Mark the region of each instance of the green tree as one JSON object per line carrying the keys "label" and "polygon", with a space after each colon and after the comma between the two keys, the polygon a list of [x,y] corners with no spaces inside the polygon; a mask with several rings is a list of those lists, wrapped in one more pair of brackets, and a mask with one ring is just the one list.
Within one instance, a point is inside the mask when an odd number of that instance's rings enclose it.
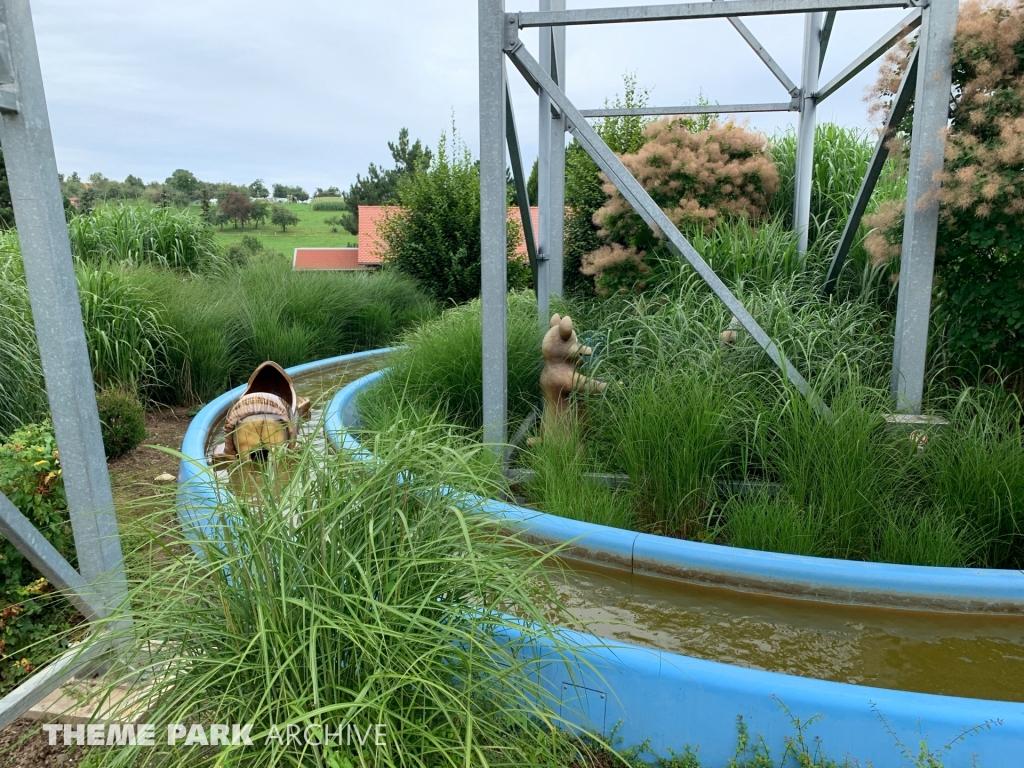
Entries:
{"label": "green tree", "polygon": [[187,170],[183,169],[176,169],[165,181],[165,185],[171,189],[179,193],[189,202],[194,199],[200,187],[201,183],[194,174]]}
{"label": "green tree", "polygon": [[356,217],[359,205],[380,205],[396,202],[398,195],[398,188],[401,181],[428,167],[431,161],[431,151],[418,140],[410,144],[408,129],[403,127],[400,131],[397,142],[387,142],[395,164],[393,169],[382,169],[371,162],[366,177],[357,174],[356,181],[344,195],[348,209]]}
{"label": "green tree", "polygon": [[[481,282],[480,265],[481,244],[480,227],[479,170],[467,147],[461,142],[453,127],[450,150],[447,136],[443,133],[429,167],[403,178],[397,191],[400,207],[382,224],[382,237],[386,246],[386,263],[413,277],[430,293],[443,302],[463,303],[479,295]],[[518,228],[510,224],[509,255],[513,254],[517,244]]]}
{"label": "green tree", "polygon": [[250,218],[254,221],[254,226],[258,228],[259,224],[263,223],[270,215],[270,205],[265,199],[255,199],[250,201]]}
{"label": "green tree", "polygon": [[527,181],[527,192],[531,205],[536,205],[539,197],[539,160],[536,157]]}
{"label": "green tree", "polygon": [[265,198],[269,196],[269,191],[262,179],[257,179],[249,185],[249,195],[254,198]]}
{"label": "green tree", "polygon": [[271,223],[275,226],[281,226],[282,232],[286,232],[287,226],[298,224],[300,219],[298,215],[283,205],[275,205],[272,209],[270,216]]}
{"label": "green tree", "polygon": [[339,225],[353,235],[358,234],[358,217],[346,210],[340,213],[337,218],[338,218]]}
{"label": "green tree", "polygon": [[226,197],[220,200],[218,205],[222,214],[229,220],[235,221],[244,229],[245,222],[250,219],[252,212],[252,204],[247,196],[241,194],[236,192],[232,192]]}

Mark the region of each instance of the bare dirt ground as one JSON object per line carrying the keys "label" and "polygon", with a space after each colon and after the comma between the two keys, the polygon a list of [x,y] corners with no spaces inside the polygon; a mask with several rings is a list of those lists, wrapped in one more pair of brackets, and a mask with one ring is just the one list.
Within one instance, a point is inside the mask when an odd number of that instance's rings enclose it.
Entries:
{"label": "bare dirt ground", "polygon": [[183,438],[191,419],[187,408],[167,408],[146,413],[147,437],[142,444],[124,456],[108,463],[116,507],[134,507],[133,502],[151,497],[167,487],[155,485],[154,479],[165,472],[177,478],[179,461],[177,457],[150,446],[158,446],[176,451],[180,450]]}
{"label": "bare dirt ground", "polygon": [[[142,444],[124,456],[108,463],[114,499],[129,569],[132,562],[133,525],[142,519],[147,526],[155,520],[170,525],[176,524],[173,513],[173,483],[157,484],[154,479],[165,472],[177,478],[179,461],[177,457],[151,446],[158,446],[178,451],[191,418],[186,408],[169,408],[146,413],[147,437]],[[43,724],[23,717],[0,732],[0,768],[76,768],[82,759],[83,750],[74,746],[48,745],[48,735],[39,728]]]}

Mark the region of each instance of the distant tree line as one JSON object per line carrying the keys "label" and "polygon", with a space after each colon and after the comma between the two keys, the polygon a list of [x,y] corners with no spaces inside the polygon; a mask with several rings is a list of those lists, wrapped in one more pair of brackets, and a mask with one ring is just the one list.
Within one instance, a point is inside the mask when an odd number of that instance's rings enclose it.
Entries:
{"label": "distant tree line", "polygon": [[227,182],[208,182],[197,178],[194,173],[185,169],[177,169],[162,182],[157,181],[145,182],[138,176],[131,174],[122,181],[111,179],[98,172],[90,175],[85,180],[76,172],[67,175],[61,174],[62,191],[66,198],[73,201],[78,210],[87,212],[100,203],[118,201],[146,200],[160,207],[180,207],[212,201],[219,203],[234,194],[254,199],[281,198],[293,201],[306,201],[311,196],[299,185],[273,184],[272,191],[262,179],[257,179],[248,185],[240,185]]}

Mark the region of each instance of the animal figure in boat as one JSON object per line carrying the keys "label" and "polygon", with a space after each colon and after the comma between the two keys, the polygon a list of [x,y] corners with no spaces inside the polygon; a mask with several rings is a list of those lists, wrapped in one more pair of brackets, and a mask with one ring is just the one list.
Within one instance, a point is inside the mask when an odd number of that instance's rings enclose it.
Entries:
{"label": "animal figure in boat", "polygon": [[298,437],[300,419],[308,415],[311,400],[297,396],[292,380],[280,366],[272,361],[266,361],[256,368],[249,379],[244,393],[228,410],[224,424],[225,442],[214,450],[214,461],[222,462],[265,457],[270,449],[285,446],[294,448]]}

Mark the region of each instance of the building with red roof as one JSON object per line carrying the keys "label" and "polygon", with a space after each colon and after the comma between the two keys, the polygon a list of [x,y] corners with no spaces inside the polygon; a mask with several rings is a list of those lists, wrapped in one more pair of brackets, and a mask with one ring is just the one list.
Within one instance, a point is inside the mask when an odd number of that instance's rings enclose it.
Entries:
{"label": "building with red roof", "polygon": [[[386,246],[381,236],[381,228],[394,206],[362,206],[358,207],[358,248],[296,248],[293,260],[293,268],[304,270],[363,270],[381,267],[386,253]],[[519,224],[520,235],[515,255],[525,260],[528,255],[522,230],[520,209],[513,207],[509,210],[509,219]],[[531,218],[535,235],[538,231],[539,221],[539,209],[531,206]]]}

